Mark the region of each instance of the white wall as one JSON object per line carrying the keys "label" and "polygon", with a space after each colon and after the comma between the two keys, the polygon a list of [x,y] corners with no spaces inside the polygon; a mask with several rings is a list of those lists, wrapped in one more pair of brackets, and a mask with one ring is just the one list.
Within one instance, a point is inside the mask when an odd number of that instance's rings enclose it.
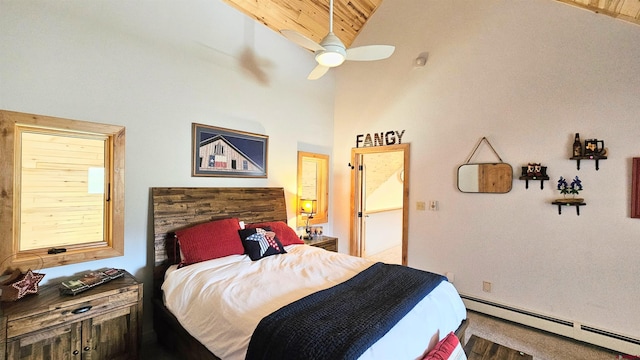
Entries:
{"label": "white wall", "polygon": [[[403,143],[411,143],[408,265],[441,273],[455,273],[455,284],[460,292],[631,336],[640,335],[640,285],[640,220],[630,218],[631,157],[640,156],[638,144],[640,104],[640,27],[549,0],[518,1],[408,0],[383,2],[354,44],[396,44],[396,53],[388,60],[369,63],[348,63],[338,69],[336,91],[333,212],[334,235],[347,240],[349,233],[349,159],[357,134],[405,128]],[[505,162],[511,163],[517,176],[521,167],[529,162],[542,162],[551,178],[543,190],[534,182],[526,191],[524,181],[514,180],[512,192],[501,195],[460,193],[456,186],[455,172],[485,135]],[[610,158],[600,162],[600,171],[595,171],[593,162],[583,161],[580,172],[569,158],[575,131],[583,137],[605,139]],[[560,196],[555,188],[558,177],[572,178],[577,174],[584,181],[586,205],[577,217],[574,208],[564,210],[561,216],[551,202]],[[416,201],[439,200],[439,211],[414,211]],[[427,51],[428,62],[424,68],[413,68],[414,58]],[[494,154],[485,146],[477,160],[496,161]],[[493,282],[492,293],[482,292],[482,280]],[[348,241],[340,241],[340,251],[348,251]]]}
{"label": "white wall", "polygon": [[[371,256],[394,247],[402,245],[402,241],[403,219],[402,215],[404,185],[400,178],[400,174],[405,169],[399,169],[390,176],[370,193],[366,193],[365,208],[365,252],[365,256]],[[375,172],[375,167],[367,167],[367,162],[368,158],[365,153],[365,176],[368,180],[375,176],[372,172]]]}
{"label": "white wall", "polygon": [[376,255],[383,251],[388,250],[394,247],[402,245],[402,209],[391,210],[372,213],[367,215],[365,219],[365,257]]}
{"label": "white wall", "polygon": [[[219,1],[205,0],[174,1],[166,0],[142,1],[0,1],[0,109],[97,122],[124,125],[126,129],[125,218],[125,255],[121,257],[42,270],[47,283],[79,272],[106,267],[124,268],[144,281],[147,304],[145,328],[149,332],[151,311],[148,300],[151,289],[153,254],[149,188],[167,186],[273,186],[285,188],[291,225],[295,227],[295,205],[297,150],[329,153],[332,147],[334,75],[330,74],[315,82],[306,80],[306,75],[315,65],[313,55]],[[269,135],[268,179],[195,178],[190,176],[192,122]],[[331,234],[331,226],[327,223],[325,230]]]}
{"label": "white wall", "polygon": [[[401,208],[403,207],[403,183],[400,177],[400,175],[404,170],[402,168],[392,174],[383,182],[370,193],[367,193],[365,203],[366,208],[365,211],[377,211]],[[370,170],[365,168],[366,176],[375,176],[368,171]]]}

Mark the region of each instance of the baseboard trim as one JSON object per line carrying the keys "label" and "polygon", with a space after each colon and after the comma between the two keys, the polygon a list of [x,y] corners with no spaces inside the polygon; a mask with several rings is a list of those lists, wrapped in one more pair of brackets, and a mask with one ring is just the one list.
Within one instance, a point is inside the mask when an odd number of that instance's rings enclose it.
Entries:
{"label": "baseboard trim", "polygon": [[463,301],[468,309],[514,322],[542,330],[616,351],[635,356],[640,355],[640,339],[593,327],[577,323],[577,322],[546,315],[508,305],[495,302],[463,294],[461,294]]}

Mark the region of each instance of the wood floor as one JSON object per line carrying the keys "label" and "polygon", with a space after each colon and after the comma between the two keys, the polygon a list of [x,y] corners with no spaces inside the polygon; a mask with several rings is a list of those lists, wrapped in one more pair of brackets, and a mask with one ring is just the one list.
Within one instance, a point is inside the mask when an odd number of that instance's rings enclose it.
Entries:
{"label": "wood floor", "polygon": [[468,360],[533,360],[533,357],[520,351],[513,349],[507,347],[476,336],[477,335],[472,335],[464,347],[464,350],[467,356]]}
{"label": "wood floor", "polygon": [[377,261],[389,264],[402,264],[402,247],[403,246],[399,245],[394,247],[372,255],[367,255],[366,258],[370,260]]}

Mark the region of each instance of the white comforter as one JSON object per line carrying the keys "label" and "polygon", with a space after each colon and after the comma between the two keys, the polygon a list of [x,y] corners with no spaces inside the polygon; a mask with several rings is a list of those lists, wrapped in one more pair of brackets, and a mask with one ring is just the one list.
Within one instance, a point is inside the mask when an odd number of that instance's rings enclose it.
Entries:
{"label": "white comforter", "polygon": [[[179,269],[172,268],[167,272],[163,286],[166,307],[175,315],[186,330],[217,356],[224,360],[244,359],[252,333],[261,319],[285,305],[312,293],[345,281],[371,265],[370,261],[305,245],[286,246],[287,254],[271,256],[252,262],[247,255],[234,255],[195,264]],[[442,282],[391,330],[362,355],[360,359],[415,359],[423,353],[436,333],[439,341],[450,331],[455,330],[466,316],[466,310],[455,288],[449,282]]]}

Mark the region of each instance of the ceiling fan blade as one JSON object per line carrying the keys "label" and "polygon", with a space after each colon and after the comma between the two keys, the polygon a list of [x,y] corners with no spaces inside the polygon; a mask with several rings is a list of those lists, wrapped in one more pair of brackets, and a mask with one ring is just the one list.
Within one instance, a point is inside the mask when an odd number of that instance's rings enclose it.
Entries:
{"label": "ceiling fan blade", "polygon": [[307,80],[314,80],[318,79],[328,72],[327,71],[331,68],[318,64],[311,72],[308,76]]}
{"label": "ceiling fan blade", "polygon": [[346,50],[346,60],[357,61],[369,61],[385,59],[391,56],[395,50],[395,46],[387,45],[366,45],[368,46],[363,46],[352,48]]}
{"label": "ceiling fan blade", "polygon": [[310,39],[303,35],[295,31],[287,29],[284,29],[280,31],[286,38],[299,45],[305,48],[313,51],[324,50],[324,48],[319,44]]}

